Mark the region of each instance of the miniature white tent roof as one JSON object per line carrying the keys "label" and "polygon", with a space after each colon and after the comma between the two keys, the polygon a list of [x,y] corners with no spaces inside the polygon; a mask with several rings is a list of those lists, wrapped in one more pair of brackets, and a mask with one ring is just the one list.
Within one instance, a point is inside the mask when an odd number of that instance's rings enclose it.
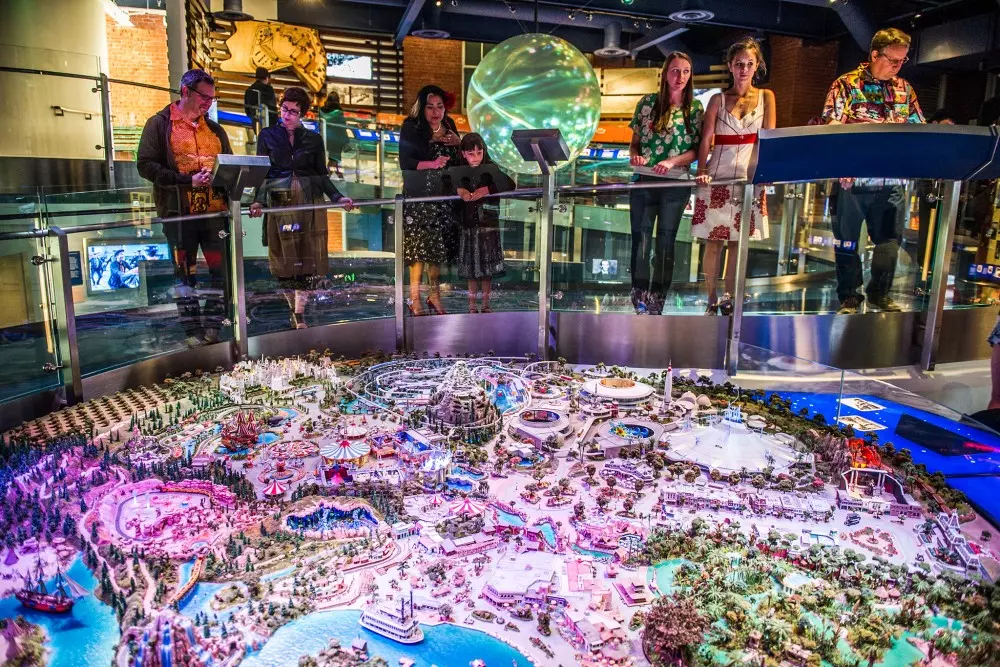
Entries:
{"label": "miniature white tent roof", "polygon": [[320,451],[321,454],[325,459],[337,461],[348,461],[360,459],[369,454],[371,450],[370,445],[363,441],[353,441],[343,440],[338,443],[333,443],[323,446]]}
{"label": "miniature white tent roof", "polygon": [[283,496],[287,490],[286,486],[277,480],[273,480],[262,492],[267,496]]}
{"label": "miniature white tent roof", "polygon": [[449,508],[449,513],[453,515],[466,515],[477,516],[483,513],[485,509],[485,505],[481,503],[472,500],[471,498],[465,497],[452,502]]}
{"label": "miniature white tent roof", "polygon": [[441,505],[443,501],[442,500],[440,495],[435,493],[431,496],[430,504],[435,507]]}

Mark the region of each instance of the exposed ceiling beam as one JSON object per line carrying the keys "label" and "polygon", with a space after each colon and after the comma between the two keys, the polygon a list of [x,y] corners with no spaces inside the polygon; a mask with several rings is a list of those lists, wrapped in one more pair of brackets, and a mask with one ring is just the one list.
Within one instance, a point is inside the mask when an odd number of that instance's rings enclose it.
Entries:
{"label": "exposed ceiling beam", "polygon": [[397,47],[401,44],[403,40],[408,34],[424,6],[425,0],[409,0],[406,8],[400,20],[394,36],[394,41]]}
{"label": "exposed ceiling beam", "polygon": [[688,31],[688,27],[685,24],[677,22],[672,22],[664,26],[654,30],[636,40],[632,41],[630,45],[630,51],[633,58],[639,52],[650,47],[674,38]]}

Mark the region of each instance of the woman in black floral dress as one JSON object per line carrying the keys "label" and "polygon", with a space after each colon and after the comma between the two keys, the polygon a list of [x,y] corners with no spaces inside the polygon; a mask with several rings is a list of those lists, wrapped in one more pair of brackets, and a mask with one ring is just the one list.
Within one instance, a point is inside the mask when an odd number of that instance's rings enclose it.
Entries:
{"label": "woman in black floral dress", "polygon": [[[413,315],[424,315],[420,292],[420,286],[425,266],[429,285],[427,306],[439,314],[445,314],[441,303],[439,285],[441,266],[451,260],[457,253],[457,230],[453,207],[450,202],[408,204],[405,209],[403,255],[409,267],[410,310]],[[402,170],[444,169],[458,164],[458,146],[460,141],[454,121],[447,114],[448,100],[452,97],[438,86],[428,85],[421,89],[408,117],[402,124],[399,146],[399,163]]]}

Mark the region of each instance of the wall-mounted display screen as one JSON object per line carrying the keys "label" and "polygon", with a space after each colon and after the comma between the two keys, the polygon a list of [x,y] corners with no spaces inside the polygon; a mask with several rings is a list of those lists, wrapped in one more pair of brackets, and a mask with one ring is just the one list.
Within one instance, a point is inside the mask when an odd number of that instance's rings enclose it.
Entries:
{"label": "wall-mounted display screen", "polygon": [[372,58],[368,56],[363,56],[339,53],[333,53],[327,52],[327,62],[326,77],[331,78],[340,78],[372,80]]}
{"label": "wall-mounted display screen", "polygon": [[90,292],[103,292],[124,289],[133,289],[140,287],[139,263],[143,261],[160,260],[169,260],[169,249],[166,243],[127,243],[125,244],[91,244],[87,246],[88,275],[87,285]]}
{"label": "wall-mounted display screen", "polygon": [[617,276],[618,272],[618,261],[615,259],[606,259],[592,258],[592,273],[596,276]]}

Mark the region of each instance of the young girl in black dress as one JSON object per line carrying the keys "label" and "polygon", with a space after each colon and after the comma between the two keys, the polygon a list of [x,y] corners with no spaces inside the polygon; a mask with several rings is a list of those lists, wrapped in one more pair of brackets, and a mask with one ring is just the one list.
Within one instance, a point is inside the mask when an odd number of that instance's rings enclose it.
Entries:
{"label": "young girl in black dress", "polygon": [[[489,305],[492,279],[504,274],[504,263],[501,245],[498,215],[499,199],[482,200],[485,195],[513,189],[513,184],[505,177],[498,184],[490,173],[483,173],[476,179],[463,178],[457,185],[457,193],[463,200],[459,207],[459,223],[461,227],[459,250],[458,272],[460,277],[467,279],[469,294],[469,313],[492,312]],[[483,138],[477,133],[468,133],[461,139],[460,153],[463,164],[472,167],[493,163],[489,156]],[[477,293],[482,290],[482,310],[477,307]]]}

